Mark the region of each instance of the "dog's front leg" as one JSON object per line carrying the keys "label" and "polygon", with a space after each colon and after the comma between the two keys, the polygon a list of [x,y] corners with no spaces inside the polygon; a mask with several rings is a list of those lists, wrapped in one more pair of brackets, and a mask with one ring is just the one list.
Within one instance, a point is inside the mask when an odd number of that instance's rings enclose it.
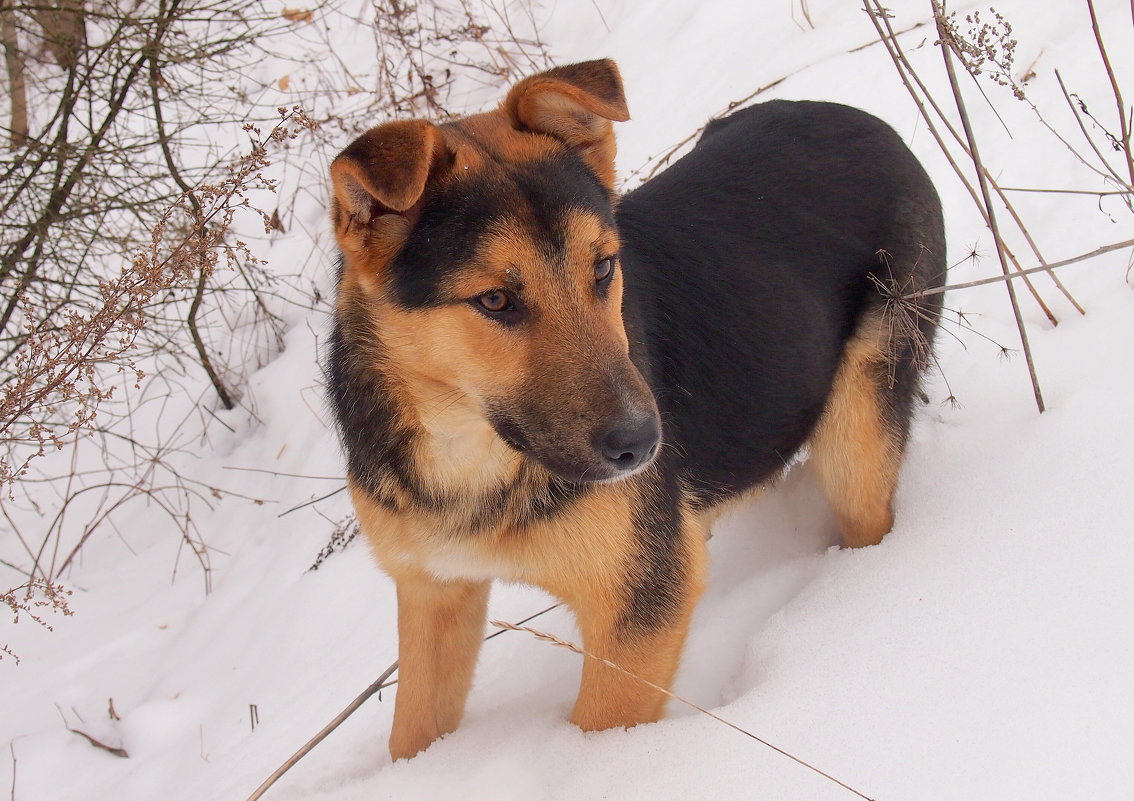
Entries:
{"label": "dog's front leg", "polygon": [[490,582],[440,581],[423,573],[407,571],[394,576],[397,590],[399,649],[399,677],[393,726],[389,746],[393,760],[412,757],[443,735],[456,729],[462,717],[484,631]]}
{"label": "dog's front leg", "polygon": [[673,680],[688,627],[688,615],[683,619],[652,632],[630,631],[616,627],[605,632],[584,624],[584,629],[591,628],[590,634],[584,636],[585,648],[590,653],[607,659],[633,675],[614,669],[594,658],[585,657],[581,686],[570,721],[587,732],[616,727],[626,727],[659,720],[664,714],[666,696],[642,681],[637,676],[667,690]]}
{"label": "dog's front leg", "polygon": [[581,687],[570,721],[587,731],[629,726],[659,720],[663,715],[667,696],[640,679],[668,690],[676,672],[692,613],[703,587],[706,553],[705,539],[699,527],[687,523],[677,541],[661,552],[655,551],[644,566],[637,557],[629,556],[631,568],[612,594],[603,591],[573,602],[588,652],[620,666],[620,671],[594,658],[585,657]]}

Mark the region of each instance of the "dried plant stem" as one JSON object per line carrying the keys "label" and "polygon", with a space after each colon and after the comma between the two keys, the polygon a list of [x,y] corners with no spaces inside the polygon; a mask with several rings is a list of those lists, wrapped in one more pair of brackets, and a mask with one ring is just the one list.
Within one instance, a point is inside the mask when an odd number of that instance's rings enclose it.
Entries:
{"label": "dried plant stem", "polygon": [[1125,196],[1134,194],[1134,190],[1103,190],[1105,191],[1069,189],[1022,187],[1002,187],[1003,192],[1040,193],[1074,195],[1083,195],[1102,198],[1112,196]]}
{"label": "dried plant stem", "polygon": [[120,747],[112,746],[102,742],[88,734],[80,730],[68,726],[67,730],[72,733],[80,736],[87,740],[92,746],[105,751],[119,758],[129,758],[129,754],[124,748]]}
{"label": "dried plant stem", "polygon": [[[1047,264],[1046,260],[1040,251],[1030,232],[1003,190],[991,176],[985,167],[984,172],[994,190],[1015,222],[1038,261],[1043,265]],[[1055,273],[1050,270],[1045,270],[1055,285],[1081,315],[1085,315],[1085,310],[1065,286]],[[1017,275],[1023,277],[1028,274],[1021,266],[1012,254],[1008,254],[1012,259]],[[1026,277],[1025,281],[1038,301],[1038,295]],[[1048,316],[1054,325],[1058,324],[1049,311]]]}
{"label": "dried plant stem", "polygon": [[[157,58],[150,61],[150,75],[151,97],[160,148],[170,175],[189,202],[192,210],[193,224],[203,233],[205,227],[203,209],[194,189],[181,174],[169,146],[170,139],[165,130],[159,87],[163,84]],[[211,271],[208,264],[202,259],[199,265],[196,286],[186,320],[191,339],[201,364],[214,388],[223,407],[231,411],[236,405],[211,360],[199,331],[198,316]]]}
{"label": "dried plant stem", "polygon": [[529,627],[492,619],[491,624],[505,630],[526,632],[541,640],[567,649],[577,654],[600,662],[701,713],[766,746],[867,801],[873,801],[867,795],[807,762],[763,739],[741,727],[692,702],[605,658],[591,653],[576,644],[561,639],[551,634]]}
{"label": "dried plant stem", "polygon": [[[958,82],[950,51],[951,47],[951,35],[946,22],[944,9],[940,0],[930,0],[939,33],[942,54],[950,85],[967,139],[969,152],[973,161],[990,229],[992,233],[1003,274],[1007,276],[1011,273],[1005,255],[1005,251],[992,204],[985,173],[970,120]],[[1005,281],[1029,373],[1038,410],[1041,414],[1045,408],[1026,331],[1012,281]]]}
{"label": "dried plant stem", "polygon": [[[864,7],[883,43],[903,83],[914,102],[935,141],[988,225],[988,216],[976,190],[954,158],[950,149],[926,106],[927,102],[938,119],[966,155],[971,158],[965,140],[950,122],[948,117],[924,84],[909,62],[897,41],[897,35],[889,21],[889,16],[878,0],[864,0]],[[984,176],[1004,202],[1006,207],[1030,244],[1036,257],[1041,263],[1045,261],[1020,218],[987,169],[983,169]],[[1025,284],[1033,298],[1053,326],[1058,324],[1058,320],[1030,280],[1025,278]],[[1005,254],[1019,273],[1024,269],[1015,254],[1005,243],[1001,242]],[[1058,279],[1054,279],[1057,286],[1074,307],[1082,313],[1082,307]]]}
{"label": "dried plant stem", "polygon": [[[1101,35],[1093,0],[1086,0],[1088,9],[1091,19],[1092,29],[1103,64],[1110,82],[1116,104],[1120,128],[1121,139],[1120,143],[1125,156],[1131,185],[1134,186],[1134,160],[1131,149],[1131,132],[1126,116],[1127,112],[1123,97]],[[1134,3],[1132,3],[1132,12],[1134,12]]]}
{"label": "dried plant stem", "polygon": [[[657,159],[649,171],[642,180],[647,181],[654,177],[662,168],[666,166],[675,155],[702,133],[709,123],[721,118],[740,106],[775,87],[802,70],[796,70],[774,80],[767,84],[761,86],[744,97],[729,102],[726,109],[710,117],[709,121],[672,146]],[[630,176],[632,178],[644,169],[644,166],[634,171]]]}
{"label": "dried plant stem", "polygon": [[246,801],[257,801],[272,785],[352,714],[364,703],[384,686],[386,681],[399,668],[396,660],[370,685],[328,724],[306,743],[265,780]]}
{"label": "dried plant stem", "polygon": [[1025,275],[1048,272],[1054,269],[1088,260],[1113,251],[1134,247],[1134,238],[1100,247],[1090,252],[1056,262],[1048,263],[1018,272],[976,280],[968,282],[930,288],[902,295],[901,300],[912,300],[941,293],[1007,281]]}
{"label": "dried plant stem", "polygon": [[[643,181],[651,179],[680,151],[702,133],[709,123],[721,118],[779,85],[809,67],[801,67],[757,88],[745,96],[729,102],[725,109],[713,115],[706,124],[699,127],[687,136],[666,150],[662,155],[648,159],[646,163],[632,172],[628,178],[633,178],[639,174],[653,161],[650,171],[645,174]],[[884,41],[884,37],[852,48],[847,53],[859,52]],[[918,22],[898,33],[905,33],[921,27],[926,23]],[[879,31],[881,37],[886,36]]]}
{"label": "dried plant stem", "polygon": [[1099,149],[1082,118],[1083,111],[1080,106],[1076,104],[1075,100],[1063,81],[1060,71],[1057,68],[1054,72],[1063,96],[1079,128],[1080,132],[1103,169],[1095,169],[1105,179],[1111,179],[1119,184],[1123,183],[1123,179],[1110,163],[1105,154]]}
{"label": "dried plant stem", "polygon": [[[330,722],[278,768],[245,801],[257,801],[281,777],[313,749],[335,729],[340,725],[370,698],[386,687],[396,683],[391,677],[398,669],[399,664],[397,660],[389,667]],[[519,621],[517,625],[521,625],[559,607],[560,603],[556,603]],[[504,632],[498,631],[485,637],[485,642]]]}
{"label": "dried plant stem", "polygon": [[235,403],[224,384],[207,353],[206,347],[199,331],[198,318],[199,311],[202,303],[210,272],[208,265],[202,263],[199,267],[198,278],[193,299],[187,317],[187,324],[193,344],[203,368],[215,390],[222,405],[227,410],[235,409]]}

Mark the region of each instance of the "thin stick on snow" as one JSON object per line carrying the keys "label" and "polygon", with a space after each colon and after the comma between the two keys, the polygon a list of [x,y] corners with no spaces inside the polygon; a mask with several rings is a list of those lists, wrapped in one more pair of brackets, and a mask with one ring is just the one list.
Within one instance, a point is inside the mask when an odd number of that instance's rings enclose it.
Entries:
{"label": "thin stick on snow", "polygon": [[[330,722],[278,768],[248,797],[247,801],[258,801],[271,786],[359,708],[370,698],[381,690],[396,683],[391,677],[398,669],[399,664],[397,660],[389,667]],[[556,603],[519,621],[517,625],[521,625],[559,607],[562,604]],[[500,635],[504,631],[497,631],[485,637],[486,641]]]}
{"label": "thin stick on snow", "polygon": [[381,689],[385,681],[399,668],[396,660],[365,690],[358,696],[338,715],[317,734],[312,738],[265,780],[246,801],[256,801],[281,777],[361,706],[367,700]]}
{"label": "thin stick on snow", "polygon": [[607,659],[596,655],[573,643],[561,639],[549,633],[529,627],[496,620],[491,620],[491,624],[505,630],[528,632],[540,640],[568,649],[575,653],[602,663],[697,711],[768,747],[867,801],[874,801],[870,797],[811,764],[763,739],[741,727],[690,701]]}
{"label": "thin stick on snow", "polygon": [[346,484],[335,490],[324,495],[307,501],[292,507],[281,513],[276,517],[281,518],[296,511],[328,499],[346,490]]}
{"label": "thin stick on snow", "polygon": [[67,731],[82,737],[88,741],[94,747],[105,751],[119,758],[128,758],[129,754],[125,749],[119,746],[113,746],[99,740],[83,731],[67,726]]}

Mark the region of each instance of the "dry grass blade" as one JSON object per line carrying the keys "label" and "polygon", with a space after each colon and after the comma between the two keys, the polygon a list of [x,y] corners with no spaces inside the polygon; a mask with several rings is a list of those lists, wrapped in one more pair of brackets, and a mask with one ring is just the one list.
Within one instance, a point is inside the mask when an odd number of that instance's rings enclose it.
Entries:
{"label": "dry grass blade", "polygon": [[607,659],[589,652],[575,644],[561,639],[552,634],[529,627],[492,619],[491,624],[505,630],[529,633],[538,639],[569,650],[584,657],[596,660],[637,680],[673,699],[723,724],[771,749],[867,801],[874,801],[870,797],[811,764],[763,739],[743,728],[690,701]]}

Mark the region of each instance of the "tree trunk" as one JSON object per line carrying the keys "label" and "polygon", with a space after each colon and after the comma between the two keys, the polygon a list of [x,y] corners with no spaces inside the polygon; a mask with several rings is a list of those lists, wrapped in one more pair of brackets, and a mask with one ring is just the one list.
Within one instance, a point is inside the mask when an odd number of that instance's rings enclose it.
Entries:
{"label": "tree trunk", "polygon": [[6,4],[0,10],[0,41],[3,45],[11,99],[11,112],[9,130],[10,148],[14,150],[26,146],[29,134],[27,112],[27,97],[24,76],[24,61],[19,46],[15,11]]}

